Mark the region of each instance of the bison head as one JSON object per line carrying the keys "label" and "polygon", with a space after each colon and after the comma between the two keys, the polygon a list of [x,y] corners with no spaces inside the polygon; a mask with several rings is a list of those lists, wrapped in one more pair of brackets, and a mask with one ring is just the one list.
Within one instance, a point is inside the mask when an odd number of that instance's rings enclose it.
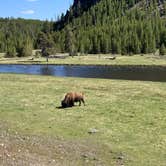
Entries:
{"label": "bison head", "polygon": [[61,105],[64,109],[65,108],[68,106],[66,102],[63,100],[61,101]]}

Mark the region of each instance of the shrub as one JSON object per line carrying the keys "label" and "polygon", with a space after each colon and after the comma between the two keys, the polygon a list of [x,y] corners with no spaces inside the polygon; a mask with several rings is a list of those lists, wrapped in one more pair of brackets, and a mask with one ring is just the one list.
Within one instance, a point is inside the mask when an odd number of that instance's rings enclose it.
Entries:
{"label": "shrub", "polygon": [[42,49],[42,56],[47,57],[47,56],[56,54],[56,49],[54,48],[46,48],[48,47]]}
{"label": "shrub", "polygon": [[37,58],[41,57],[41,51],[36,51],[34,56]]}

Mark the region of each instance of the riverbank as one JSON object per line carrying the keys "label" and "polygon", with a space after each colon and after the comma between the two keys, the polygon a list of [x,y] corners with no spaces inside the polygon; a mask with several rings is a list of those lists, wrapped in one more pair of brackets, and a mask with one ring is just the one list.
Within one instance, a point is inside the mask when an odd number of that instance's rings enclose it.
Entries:
{"label": "riverbank", "polygon": [[[22,162],[22,165],[34,165],[38,164],[43,165],[76,165],[80,166],[85,165],[99,165],[103,166],[116,165],[149,165],[153,166],[165,164],[166,139],[165,130],[166,126],[165,122],[166,112],[165,114],[166,102],[166,84],[162,83],[131,81],[73,78],[59,78],[47,76],[32,76],[22,75],[0,74],[0,162],[7,165],[9,163],[17,165]],[[85,93],[86,106],[76,106],[72,108],[64,109],[59,109],[60,102],[64,95],[67,91],[81,91]]]}
{"label": "riverbank", "polygon": [[162,66],[166,66],[166,57],[161,57],[152,55],[148,55],[140,56],[142,55],[126,56],[117,56],[116,59],[112,59],[113,55],[107,54],[109,55],[94,55],[78,56],[71,58],[73,57],[66,57],[65,59],[61,58],[49,58],[47,63],[47,61],[46,58],[34,58],[30,57],[20,58],[5,58],[1,57],[0,60],[0,64],[53,64],[60,65],[58,64],[67,65],[149,65],[154,66],[152,65]]}

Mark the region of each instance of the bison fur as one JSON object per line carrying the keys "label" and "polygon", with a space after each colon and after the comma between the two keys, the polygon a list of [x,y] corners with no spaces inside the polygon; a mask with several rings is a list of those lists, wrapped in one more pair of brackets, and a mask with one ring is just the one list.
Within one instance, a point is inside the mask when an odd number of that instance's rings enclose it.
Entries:
{"label": "bison fur", "polygon": [[79,102],[79,106],[81,106],[81,102],[85,105],[84,97],[83,93],[74,92],[70,92],[66,94],[64,98],[61,102],[61,104],[63,108],[75,106],[74,105],[75,102]]}

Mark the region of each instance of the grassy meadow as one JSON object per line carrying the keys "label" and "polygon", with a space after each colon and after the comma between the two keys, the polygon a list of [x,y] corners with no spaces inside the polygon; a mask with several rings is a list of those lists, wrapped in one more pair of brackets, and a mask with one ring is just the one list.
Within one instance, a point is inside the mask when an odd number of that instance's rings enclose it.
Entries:
{"label": "grassy meadow", "polygon": [[[46,76],[39,76],[7,74],[0,74],[0,165],[30,165],[79,166],[108,166],[112,165],[145,166],[164,166],[166,162],[166,84],[155,82],[131,81],[96,79],[72,78],[61,78]],[[81,91],[85,93],[86,106],[76,106],[71,108],[63,109],[57,108],[60,106],[60,102],[64,95],[67,91]],[[88,133],[94,128],[97,132],[93,133]]]}
{"label": "grassy meadow", "polygon": [[82,56],[68,57],[64,59],[58,58],[50,58],[48,62],[47,63],[46,58],[38,57],[40,58],[33,58],[33,60],[32,61],[32,57],[14,58],[5,58],[2,56],[0,56],[0,64],[74,64],[93,65],[159,65],[166,66],[166,57],[164,56],[156,56],[151,54],[147,54],[142,56],[141,55],[125,56],[121,56],[117,55],[117,58],[114,60],[110,60],[109,58],[114,56],[110,54],[102,55],[104,54],[98,54],[96,55],[88,55]]}

